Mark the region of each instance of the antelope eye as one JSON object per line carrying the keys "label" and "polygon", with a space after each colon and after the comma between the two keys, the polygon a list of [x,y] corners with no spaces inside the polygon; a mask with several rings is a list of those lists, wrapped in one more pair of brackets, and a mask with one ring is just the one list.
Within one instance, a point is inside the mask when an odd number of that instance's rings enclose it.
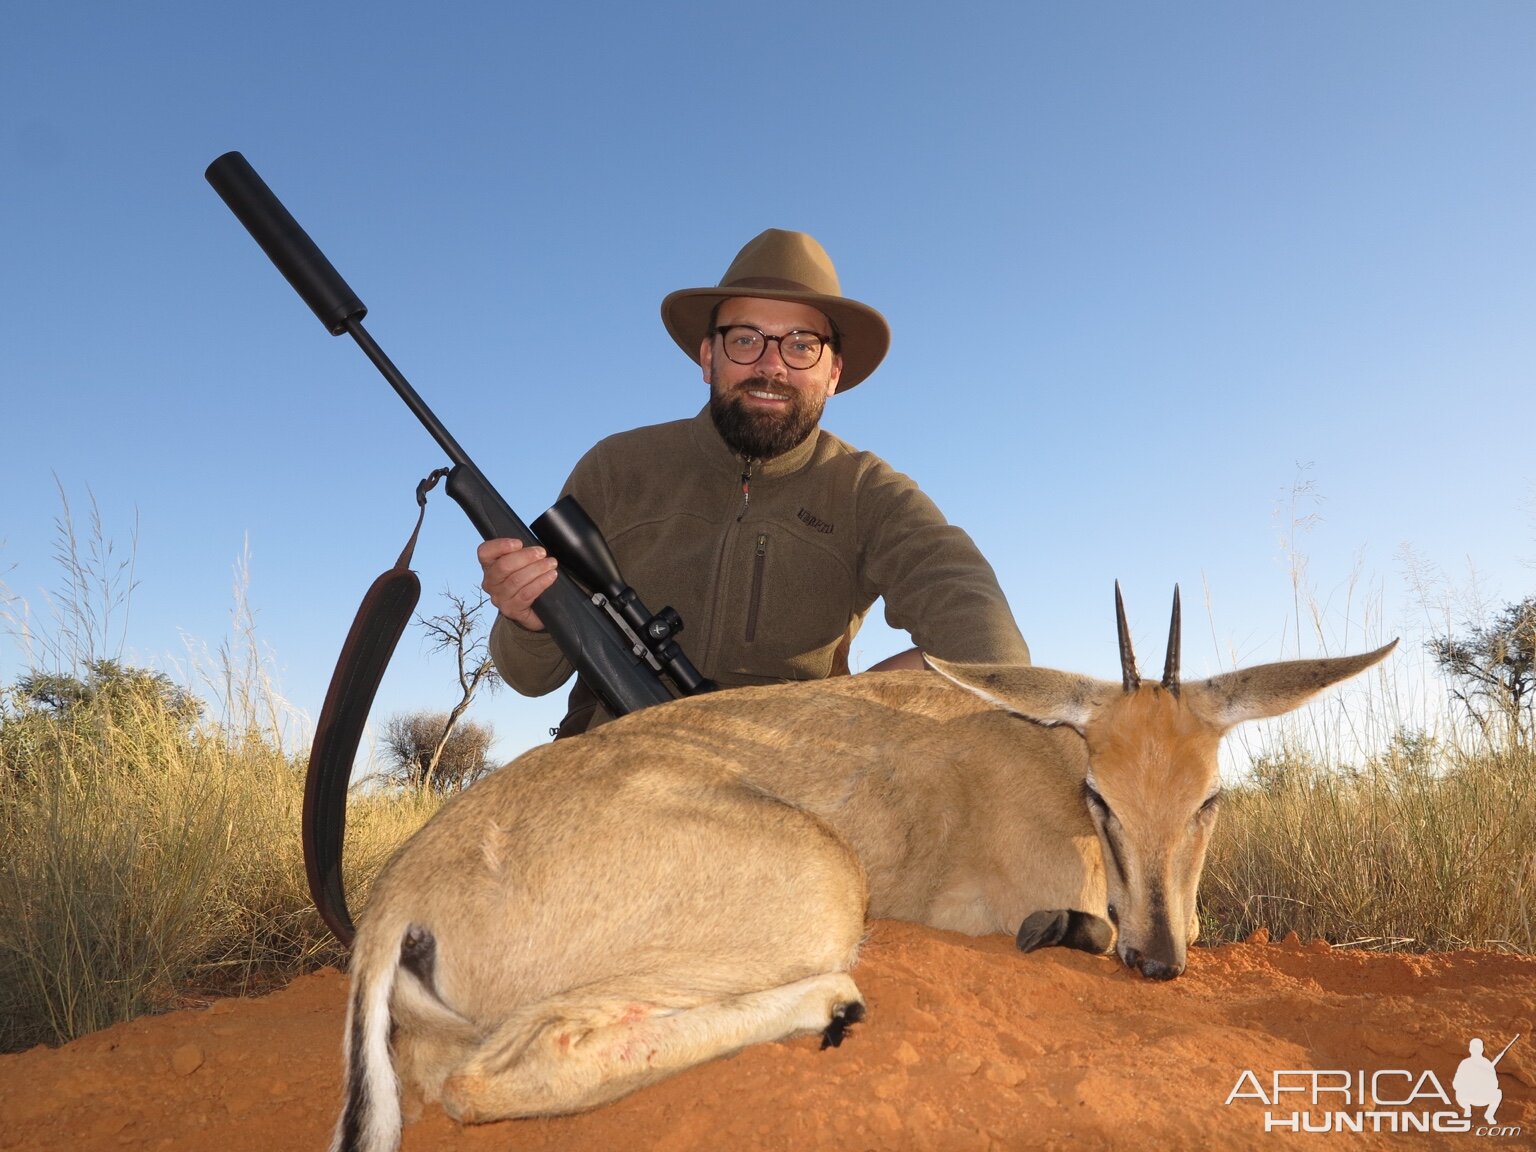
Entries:
{"label": "antelope eye", "polygon": [[1085,782],[1083,790],[1085,799],[1090,809],[1106,819],[1112,815],[1110,808],[1099,793],[1090,785]]}

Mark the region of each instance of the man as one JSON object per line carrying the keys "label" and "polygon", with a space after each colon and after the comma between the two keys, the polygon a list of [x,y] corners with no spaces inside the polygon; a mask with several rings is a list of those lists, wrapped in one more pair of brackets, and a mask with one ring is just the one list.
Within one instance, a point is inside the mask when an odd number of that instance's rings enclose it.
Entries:
{"label": "man", "polygon": [[[916,646],[869,669],[920,668],[923,650],[951,661],[1029,663],[1029,654],[991,568],[965,533],[951,525],[910,479],[818,427],[825,401],[870,376],[885,355],[891,334],[880,312],[842,295],[834,267],[822,247],[807,234],[769,229],[745,245],[716,287],[676,291],[662,301],[662,320],[674,340],[702,369],[710,401],[696,417],[608,437],[583,456],[565,485],[603,531],[626,579],[653,609],[671,604],[685,621],[680,643],[701,674],[727,687],[847,674],[850,644],[874,599],[884,596],[889,625],[910,633]],[[562,684],[573,670],[545,631],[532,602],[556,580],[555,559],[513,540],[492,540],[478,547],[484,588],[500,613],[491,635],[491,652],[504,679],[525,695],[543,695]],[[574,734],[609,718],[579,681],[560,735]]]}
{"label": "man", "polygon": [[1497,1064],[1513,1044],[1513,1040],[1491,1061],[1484,1056],[1484,1043],[1479,1037],[1469,1041],[1469,1056],[1461,1061],[1453,1079],[1453,1091],[1458,1105],[1462,1108],[1464,1117],[1470,1118],[1474,1108],[1483,1108],[1485,1124],[1492,1125],[1496,1123],[1496,1112],[1502,1101],[1502,1092],[1498,1085]]}

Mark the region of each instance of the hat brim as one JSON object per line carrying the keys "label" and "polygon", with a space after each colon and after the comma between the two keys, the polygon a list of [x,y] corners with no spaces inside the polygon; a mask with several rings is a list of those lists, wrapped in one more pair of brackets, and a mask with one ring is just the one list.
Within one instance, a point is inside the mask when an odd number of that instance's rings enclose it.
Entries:
{"label": "hat brim", "polygon": [[711,315],[719,301],[743,297],[792,301],[806,304],[825,313],[837,327],[840,338],[843,369],[836,392],[841,393],[852,388],[872,374],[886,355],[890,342],[890,328],[882,314],[867,305],[839,296],[828,296],[803,290],[788,290],[757,287],[735,289],[711,287],[675,291],[664,298],[661,307],[662,320],[669,334],[690,359],[698,364],[702,342],[707,335]]}

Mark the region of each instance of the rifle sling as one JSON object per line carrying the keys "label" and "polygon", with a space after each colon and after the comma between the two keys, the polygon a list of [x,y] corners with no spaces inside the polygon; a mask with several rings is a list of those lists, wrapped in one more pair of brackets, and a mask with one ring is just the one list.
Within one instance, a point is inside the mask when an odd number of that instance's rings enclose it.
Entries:
{"label": "rifle sling", "polygon": [[395,566],[378,577],[366,593],[345,640],[318,721],[307,770],[302,821],[302,842],[310,894],[325,924],[343,945],[350,947],[356,931],[347,908],[341,865],[350,779],[362,732],[387,665],[420,597],[420,581],[409,565],[425,513],[426,494],[447,471],[438,469],[417,486],[418,521]]}

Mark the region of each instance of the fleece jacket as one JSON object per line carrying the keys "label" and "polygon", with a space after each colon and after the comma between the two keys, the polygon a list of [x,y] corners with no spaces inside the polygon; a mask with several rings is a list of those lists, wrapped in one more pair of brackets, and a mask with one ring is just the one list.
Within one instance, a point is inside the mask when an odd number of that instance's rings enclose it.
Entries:
{"label": "fleece jacket", "polygon": [[[685,625],[678,642],[699,671],[725,688],[824,677],[847,672],[849,645],[875,600],[883,597],[887,622],[926,652],[951,661],[1028,664],[1029,653],[992,569],[965,531],[949,523],[913,480],[819,427],[799,447],[768,461],[747,461],[721,439],[706,407],[697,417],[628,431],[602,440],[579,461],[562,492],[574,495],[610,543],[624,578],[653,613],[665,605],[676,608]],[[574,670],[546,633],[527,630],[499,616],[491,636],[491,653],[504,679],[524,695],[542,695],[560,686]],[[608,718],[600,707],[594,724]]]}

